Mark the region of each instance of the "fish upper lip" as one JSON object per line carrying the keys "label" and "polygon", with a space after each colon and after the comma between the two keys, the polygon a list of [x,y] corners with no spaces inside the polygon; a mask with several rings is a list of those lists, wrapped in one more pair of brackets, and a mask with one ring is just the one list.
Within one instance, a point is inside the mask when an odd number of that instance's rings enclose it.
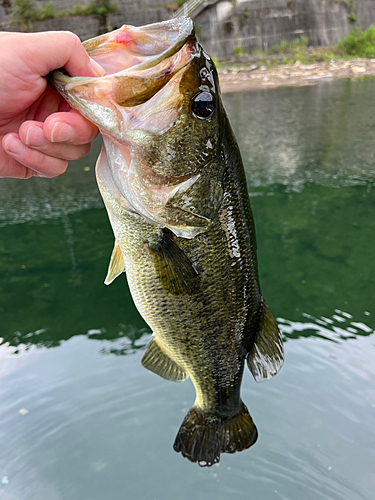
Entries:
{"label": "fish upper lip", "polygon": [[[135,70],[140,71],[151,68],[167,58],[172,56],[179,51],[189,38],[193,37],[195,33],[194,23],[189,17],[182,17],[139,27],[131,27],[140,32],[150,27],[158,27],[163,28],[167,31],[169,29],[178,29],[179,33],[177,37],[171,45],[166,49],[148,60],[134,66],[134,65],[114,73],[106,74],[102,76],[94,77],[72,77],[65,74],[58,70],[51,73],[52,79],[61,84],[69,84],[72,88],[76,85],[86,84],[111,76],[120,74],[124,76],[129,75]],[[97,37],[105,39],[106,36],[123,30],[128,25],[123,25],[122,27],[108,34]],[[83,43],[86,49],[89,42],[95,39],[95,37]]]}

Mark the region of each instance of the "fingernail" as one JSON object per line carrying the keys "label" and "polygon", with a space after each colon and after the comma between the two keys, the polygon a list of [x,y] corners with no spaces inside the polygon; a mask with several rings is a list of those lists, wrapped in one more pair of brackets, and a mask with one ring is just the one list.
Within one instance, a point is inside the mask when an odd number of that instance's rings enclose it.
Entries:
{"label": "fingernail", "polygon": [[4,147],[5,150],[10,153],[16,155],[22,155],[26,152],[27,148],[19,139],[19,138],[14,136],[10,136],[5,139],[3,143]]}
{"label": "fingernail", "polygon": [[106,72],[105,71],[103,67],[98,64],[95,60],[90,57],[90,65],[92,69],[96,76],[104,76]]}
{"label": "fingernail", "polygon": [[36,147],[41,147],[47,144],[47,140],[44,135],[43,130],[41,127],[34,125],[30,125],[27,130],[26,135],[25,141],[26,145]]}
{"label": "fingernail", "polygon": [[56,122],[53,127],[51,133],[51,142],[67,142],[72,139],[73,139],[75,133],[74,128],[67,124],[62,122]]}

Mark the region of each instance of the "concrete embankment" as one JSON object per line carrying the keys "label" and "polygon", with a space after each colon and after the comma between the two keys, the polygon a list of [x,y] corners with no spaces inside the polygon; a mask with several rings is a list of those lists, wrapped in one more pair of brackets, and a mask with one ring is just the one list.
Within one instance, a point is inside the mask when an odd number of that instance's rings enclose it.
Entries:
{"label": "concrete embankment", "polygon": [[220,59],[231,57],[236,50],[248,51],[255,48],[266,50],[283,40],[290,41],[303,35],[307,37],[312,45],[334,45],[353,28],[355,22],[359,23],[363,30],[375,22],[375,0],[237,0],[233,1],[221,0],[211,5],[201,12],[195,19],[198,29],[200,40],[210,54]]}

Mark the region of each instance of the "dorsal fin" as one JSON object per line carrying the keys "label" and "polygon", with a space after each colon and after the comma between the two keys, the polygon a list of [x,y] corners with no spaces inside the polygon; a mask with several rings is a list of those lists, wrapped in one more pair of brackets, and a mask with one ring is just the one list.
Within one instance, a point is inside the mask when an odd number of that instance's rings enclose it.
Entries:
{"label": "dorsal fin", "polygon": [[259,382],[270,379],[279,371],[283,364],[284,358],[284,352],[282,338],[276,320],[264,300],[263,305],[263,315],[260,323],[255,342],[250,351],[247,358],[247,364],[256,381]]}
{"label": "dorsal fin", "polygon": [[125,266],[124,261],[120,247],[116,239],[115,242],[111,257],[110,262],[108,269],[107,275],[104,282],[107,285],[111,284],[115,278],[125,271]]}

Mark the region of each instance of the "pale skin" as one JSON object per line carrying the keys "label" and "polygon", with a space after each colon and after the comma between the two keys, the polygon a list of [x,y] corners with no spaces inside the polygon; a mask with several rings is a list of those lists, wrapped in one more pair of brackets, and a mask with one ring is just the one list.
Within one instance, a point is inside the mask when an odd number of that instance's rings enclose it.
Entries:
{"label": "pale skin", "polygon": [[74,33],[60,31],[28,34],[0,32],[0,177],[8,177],[27,179],[34,176],[51,178],[64,173],[70,160],[76,160],[87,155],[90,149],[90,143],[98,134],[97,128],[69,107],[59,94],[49,86],[46,76],[55,69],[63,67],[72,76],[101,76],[105,71],[90,58],[77,37]]}

